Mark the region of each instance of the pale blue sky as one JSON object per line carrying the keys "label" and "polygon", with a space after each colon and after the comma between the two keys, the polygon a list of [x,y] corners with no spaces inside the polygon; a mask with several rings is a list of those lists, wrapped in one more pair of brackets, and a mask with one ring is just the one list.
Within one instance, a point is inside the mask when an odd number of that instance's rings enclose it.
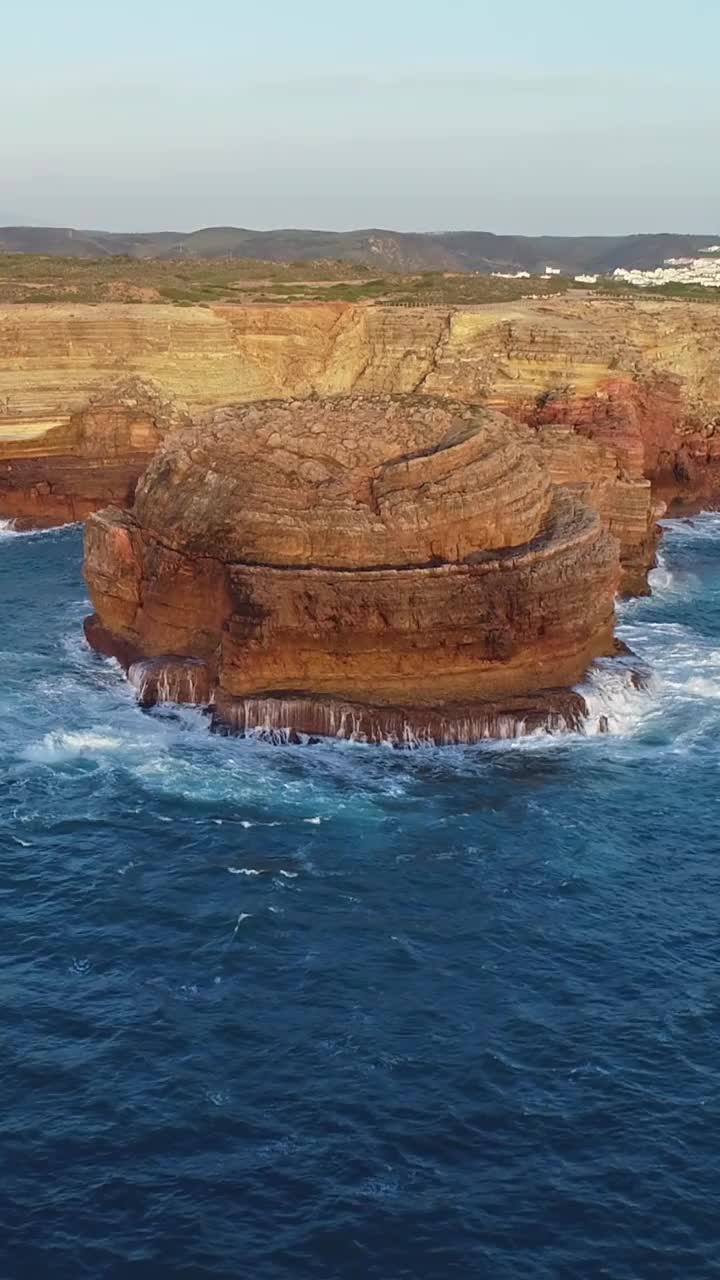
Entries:
{"label": "pale blue sky", "polygon": [[370,0],[350,5],[337,0],[197,0],[32,0],[14,0],[3,15],[0,102],[0,217],[118,229],[188,229],[203,225],[351,227],[381,226],[412,230],[471,228],[531,234],[621,233],[640,230],[718,231],[720,227],[720,3],[716,0],[512,0]]}

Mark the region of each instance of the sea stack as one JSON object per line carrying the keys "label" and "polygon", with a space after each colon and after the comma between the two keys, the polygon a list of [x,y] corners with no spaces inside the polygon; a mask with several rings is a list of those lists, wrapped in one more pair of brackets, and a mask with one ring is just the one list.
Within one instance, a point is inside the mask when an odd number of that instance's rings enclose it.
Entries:
{"label": "sea stack", "polygon": [[162,699],[211,704],[216,728],[242,733],[259,730],[275,737],[322,734],[399,742],[460,742],[577,725],[584,706],[572,689],[595,657],[613,652],[614,599],[619,580],[618,544],[599,514],[551,477],[530,429],[488,409],[444,399],[381,396],[269,401],[226,408],[171,432],[141,479],[132,509],[107,508],[88,519],[85,540],[85,571],[95,611],[85,628],[93,647],[120,660],[146,704]]}

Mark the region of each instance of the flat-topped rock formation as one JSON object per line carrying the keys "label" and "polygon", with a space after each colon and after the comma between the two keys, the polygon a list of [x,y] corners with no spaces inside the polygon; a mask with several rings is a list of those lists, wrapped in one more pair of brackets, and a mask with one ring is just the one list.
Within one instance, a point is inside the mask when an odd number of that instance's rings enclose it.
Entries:
{"label": "flat-topped rock formation", "polygon": [[[653,559],[658,500],[714,501],[720,494],[720,305],[658,301],[614,302],[568,297],[470,309],[378,307],[337,303],[174,307],[166,305],[23,305],[0,308],[0,516],[42,523],[78,518],[110,501],[127,506],[141,469],[168,428],[168,409],[194,413],[232,402],[318,395],[420,394],[486,404],[553,436],[548,447],[556,474],[571,471],[570,483],[588,486],[584,497],[591,502],[600,491],[595,476],[584,471],[601,457],[576,443],[579,435],[604,448],[603,473],[614,456],[615,482],[603,481],[600,512],[621,542],[626,588],[636,589]],[[138,449],[139,418],[128,420],[123,383],[138,378],[166,410],[144,414],[145,440]],[[116,422],[117,448],[109,452],[107,424]],[[106,410],[105,426],[94,408],[100,402]],[[558,436],[557,425],[569,427],[574,435]]]}
{"label": "flat-topped rock formation", "polygon": [[452,400],[349,397],[234,406],[172,432],[141,479],[132,509],[109,508],[88,519],[85,569],[95,612],[86,629],[91,644],[121,660],[146,702],[165,697],[214,704],[216,722],[236,731],[300,732],[453,741],[574,721],[582,704],[576,695],[555,692],[576,684],[594,657],[613,652],[614,595],[619,581],[618,547],[604,520],[565,487],[556,487],[532,430],[490,411]]}

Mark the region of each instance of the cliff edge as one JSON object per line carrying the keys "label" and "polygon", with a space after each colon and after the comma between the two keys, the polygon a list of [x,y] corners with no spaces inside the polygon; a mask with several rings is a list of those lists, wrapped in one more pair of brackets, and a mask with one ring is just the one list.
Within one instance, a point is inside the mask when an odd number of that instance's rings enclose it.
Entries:
{"label": "cliff edge", "polygon": [[[593,505],[622,544],[623,590],[645,590],[646,572],[654,561],[657,518],[664,502],[712,503],[720,497],[720,305],[647,300],[621,302],[573,297],[472,308],[400,308],[334,303],[171,307],[162,305],[19,305],[0,308],[0,516],[38,525],[81,518],[109,503],[128,506],[141,472],[176,419],[232,402],[304,396],[415,394],[484,404],[532,427],[552,472]],[[127,395],[128,380],[141,391]]]}

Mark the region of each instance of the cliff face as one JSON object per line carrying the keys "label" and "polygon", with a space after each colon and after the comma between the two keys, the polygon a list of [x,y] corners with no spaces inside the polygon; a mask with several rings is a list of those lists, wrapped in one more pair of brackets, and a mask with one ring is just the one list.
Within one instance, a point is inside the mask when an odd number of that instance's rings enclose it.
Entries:
{"label": "cliff face", "polygon": [[111,508],[89,519],[86,530],[86,573],[96,613],[86,629],[91,644],[120,658],[150,702],[163,690],[181,700],[214,701],[220,723],[241,731],[258,725],[311,732],[332,722],[338,732],[469,741],[506,725],[554,723],[572,716],[571,697],[547,692],[577,682],[594,656],[612,651],[613,603],[619,572],[616,543],[596,513],[563,488],[555,488],[530,429],[460,401],[353,397],[238,406],[172,434],[144,474],[132,510]]}
{"label": "cliff face", "polygon": [[78,521],[109,502],[131,502],[137,481],[168,431],[187,419],[175,403],[165,399],[154,387],[140,379],[128,379],[92,396],[86,405],[45,430],[45,420],[13,419],[9,412],[0,418],[0,513],[22,526],[39,527]]}
{"label": "cliff face", "polygon": [[714,436],[720,409],[720,305],[646,301],[627,303],[559,299],[450,311],[440,308],[382,308],[340,303],[189,307],[137,304],[0,307],[0,438],[7,441],[41,437],[128,375],[152,381],[167,399],[205,407],[246,400],[314,394],[416,393],[490,402],[533,415],[543,403],[598,401],[602,407],[585,419],[614,421],[626,413],[647,442],[660,410],[664,454],[696,437]]}
{"label": "cliff face", "polygon": [[[588,485],[587,498],[601,493],[600,510],[622,543],[627,585],[634,586],[652,558],[657,507],[644,480],[650,479],[659,498],[711,498],[720,494],[720,306],[647,301],[627,303],[557,299],[470,310],[404,309],[331,304],[193,307],[134,305],[8,307],[0,310],[0,515],[50,520],[82,516],[110,499],[124,505],[157,438],[167,432],[167,414],[145,413],[146,442],[140,450],[128,444],[111,456],[107,448],[109,418],[87,417],[88,404],[100,395],[108,411],[124,397],[113,389],[128,376],[142,379],[160,402],[186,405],[193,411],[240,400],[344,394],[415,393],[484,403],[536,428],[539,441],[552,428],[548,451],[556,471],[575,485]],[[559,453],[557,425],[569,427],[607,452],[591,454],[569,436]],[[123,437],[126,404],[116,424],[117,440]],[[81,447],[75,433],[84,414],[87,422]],[[605,480],[586,471],[596,461]],[[615,459],[615,481],[607,474]]]}
{"label": "cliff face", "polygon": [[647,574],[655,559],[661,529],[657,522],[664,510],[664,504],[654,499],[650,480],[628,474],[613,446],[581,434],[571,426],[552,423],[537,430],[533,442],[538,457],[547,468],[554,483],[565,487],[599,513],[605,525],[619,540],[622,569],[620,587],[624,595],[643,595],[648,593]]}

